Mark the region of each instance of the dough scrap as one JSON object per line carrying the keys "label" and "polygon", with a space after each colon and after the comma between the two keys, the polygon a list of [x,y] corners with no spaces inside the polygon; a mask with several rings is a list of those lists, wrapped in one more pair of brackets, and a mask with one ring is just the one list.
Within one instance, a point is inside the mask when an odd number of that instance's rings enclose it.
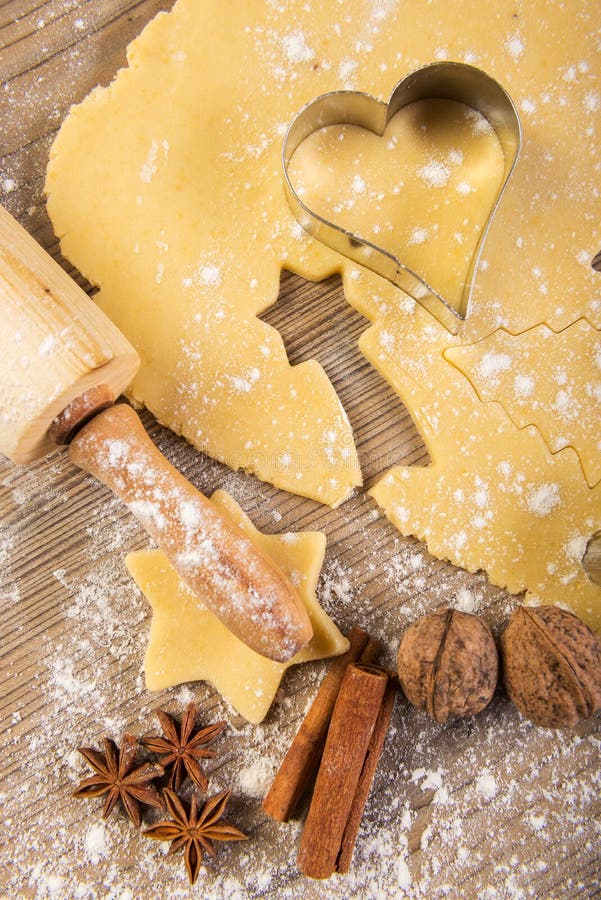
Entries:
{"label": "dough scrap", "polygon": [[[99,288],[98,302],[137,347],[143,364],[130,392],[160,419],[201,449],[235,467],[248,469],[278,486],[335,505],[361,481],[348,421],[321,367],[314,361],[289,368],[280,336],[256,317],[276,300],[282,267],[314,280],[340,271],[348,301],[373,323],[360,340],[360,348],[398,392],[419,426],[434,463],[429,469],[396,469],[375,487],[373,495],[403,532],[423,535],[431,550],[469,569],[485,569],[493,581],[543,600],[565,601],[598,623],[601,590],[585,583],[572,557],[601,522],[598,488],[589,489],[571,449],[551,455],[538,434],[515,428],[502,409],[480,403],[470,384],[443,356],[448,348],[477,342],[502,327],[516,334],[543,323],[557,333],[582,317],[601,329],[599,277],[589,264],[601,244],[598,198],[600,67],[595,0],[541,6],[498,0],[493,15],[482,3],[409,0],[324,0],[316,7],[299,0],[236,0],[228,4],[179,0],[171,13],[157,16],[128,50],[129,65],[107,89],[97,89],[67,117],[53,147],[47,179],[50,214],[65,255]],[[285,127],[304,104],[329,89],[359,89],[386,100],[395,82],[417,67],[443,57],[473,62],[501,81],[520,109],[525,133],[522,156],[491,227],[468,318],[455,341],[397,289],[309,239],[289,213],[281,183],[280,154]],[[471,507],[453,499],[469,483],[486,482],[492,513],[485,528],[475,528]],[[500,464],[523,476],[522,495],[496,472]],[[465,530],[466,543],[452,539]]]}
{"label": "dough scrap", "polygon": [[153,615],[144,666],[146,685],[149,690],[160,690],[187,681],[208,680],[236,710],[252,723],[259,723],[268,712],[285,671],[291,665],[344,653],[348,648],[348,642],[319,605],[315,592],[325,552],[325,536],[319,532],[303,532],[278,535],[264,535],[256,529],[231,496],[222,490],[212,495],[213,502],[230,515],[248,535],[282,568],[295,584],[309,612],[314,631],[313,639],[289,663],[283,664],[266,659],[249,648],[224,627],[183,582],[165,555],[159,550],[140,551],[126,555],[126,566],[152,607]]}
{"label": "dough scrap", "polygon": [[558,334],[542,324],[516,336],[501,328],[479,343],[450,349],[444,354],[472,383],[482,401],[499,401],[518,428],[536,424],[550,450],[554,453],[570,445],[577,453],[589,486],[594,487],[601,479],[601,333],[582,318]]}

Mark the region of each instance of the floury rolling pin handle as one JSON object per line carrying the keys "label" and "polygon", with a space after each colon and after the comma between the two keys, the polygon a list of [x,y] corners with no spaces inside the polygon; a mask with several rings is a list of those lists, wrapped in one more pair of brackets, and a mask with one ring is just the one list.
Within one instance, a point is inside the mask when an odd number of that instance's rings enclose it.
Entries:
{"label": "floury rolling pin handle", "polygon": [[57,443],[69,443],[70,459],[110,487],[140,520],[186,582],[233,633],[258,653],[279,661],[289,660],[313,636],[309,616],[293,586],[274,563],[164,458],[147,435],[135,411],[125,404],[114,406],[113,401],[128,385],[140,364],[135,350],[98,307],[4,209],[0,208],[0,359],[5,370],[0,405],[0,452],[21,464],[44,455]]}
{"label": "floury rolling pin handle", "polygon": [[310,639],[312,631],[307,612],[280,569],[166,460],[148,436],[136,412],[129,405],[121,404],[94,415],[71,440],[68,453],[74,463],[100,480],[122,499],[168,557],[188,586],[200,596],[230,631],[262,655],[283,661],[289,659]]}

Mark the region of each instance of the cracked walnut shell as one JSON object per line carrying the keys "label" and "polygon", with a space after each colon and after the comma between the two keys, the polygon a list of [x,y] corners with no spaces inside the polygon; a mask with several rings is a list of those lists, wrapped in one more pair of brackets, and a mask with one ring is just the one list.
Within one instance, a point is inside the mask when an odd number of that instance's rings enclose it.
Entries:
{"label": "cracked walnut shell", "polygon": [[601,643],[589,627],[572,613],[557,606],[521,607],[514,611],[501,638],[505,685],[509,696],[523,715],[538,725],[545,727],[560,727],[573,726],[582,719],[590,717],[601,705]]}
{"label": "cracked walnut shell", "polygon": [[487,624],[477,616],[456,610],[445,608],[424,616],[411,625],[402,637],[398,655],[398,671],[400,683],[407,698],[413,705],[423,709],[438,722],[475,715],[483,709],[492,699],[498,680],[498,656],[494,638]]}

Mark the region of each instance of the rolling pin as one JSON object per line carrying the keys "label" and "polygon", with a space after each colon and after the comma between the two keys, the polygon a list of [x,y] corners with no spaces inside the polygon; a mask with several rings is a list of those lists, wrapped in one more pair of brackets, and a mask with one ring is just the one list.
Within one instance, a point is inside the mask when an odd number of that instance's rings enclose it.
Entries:
{"label": "rolling pin", "polygon": [[0,205],[0,358],[4,370],[0,405],[0,452],[17,463],[28,463],[60,445],[68,445],[69,456],[76,465],[95,476],[121,498],[167,556],[184,581],[237,637],[259,654],[283,662],[293,657],[312,637],[312,628],[307,611],[293,586],[274,563],[162,456],[147,434],[136,412],[128,404],[113,404],[135,376],[140,361],[134,348],[97,306],[17,222]]}

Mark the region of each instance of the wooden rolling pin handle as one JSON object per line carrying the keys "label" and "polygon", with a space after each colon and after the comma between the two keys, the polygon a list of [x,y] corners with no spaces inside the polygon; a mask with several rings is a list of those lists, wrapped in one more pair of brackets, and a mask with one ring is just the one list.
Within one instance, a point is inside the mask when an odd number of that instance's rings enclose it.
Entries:
{"label": "wooden rolling pin handle", "polygon": [[69,454],[73,462],[99,479],[123,500],[167,556],[184,581],[229,629],[259,654],[280,662],[288,661],[309,641],[313,633],[309,616],[296,591],[275,563],[248,539],[239,527],[198,491],[165,459],[149,438],[138,416],[131,407],[121,403],[98,414],[82,427],[70,443]]}
{"label": "wooden rolling pin handle", "polygon": [[77,397],[52,421],[47,433],[49,438],[58,446],[70,444],[77,432],[96,415],[114,404],[115,398],[109,386],[102,384],[94,386]]}

